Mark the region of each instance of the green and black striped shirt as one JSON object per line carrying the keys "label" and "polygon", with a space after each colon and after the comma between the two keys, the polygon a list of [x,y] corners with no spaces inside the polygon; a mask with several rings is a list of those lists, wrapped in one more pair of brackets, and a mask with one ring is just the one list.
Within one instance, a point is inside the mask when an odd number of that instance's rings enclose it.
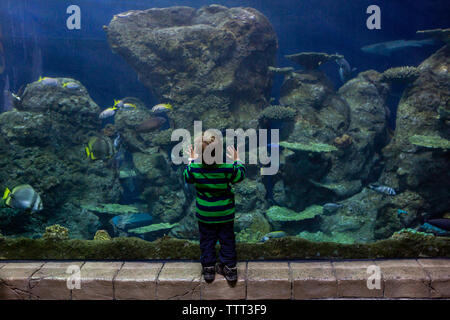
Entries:
{"label": "green and black striped shirt", "polygon": [[186,182],[195,185],[196,191],[196,216],[199,221],[206,223],[220,223],[234,220],[235,212],[235,206],[234,193],[231,188],[231,184],[237,183],[243,180],[245,176],[245,167],[240,161],[236,161],[232,164],[216,164],[210,165],[191,163],[186,167],[183,174]]}

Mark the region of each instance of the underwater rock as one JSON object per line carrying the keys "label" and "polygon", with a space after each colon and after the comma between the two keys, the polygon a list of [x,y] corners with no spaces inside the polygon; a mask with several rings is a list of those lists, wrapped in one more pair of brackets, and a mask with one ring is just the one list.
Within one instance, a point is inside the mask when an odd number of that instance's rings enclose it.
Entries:
{"label": "underwater rock", "polygon": [[109,241],[113,239],[111,237],[106,230],[98,230],[95,235],[93,239],[93,240],[100,241]]}
{"label": "underwater rock", "polygon": [[317,205],[313,205],[300,212],[296,212],[287,208],[276,206],[271,207],[267,210],[266,215],[271,222],[285,222],[300,221],[308,219],[313,219],[322,213],[322,206]]}
{"label": "underwater rock", "polygon": [[267,67],[274,65],[277,42],[275,31],[269,21],[258,11],[252,8],[228,8],[218,5],[211,5],[197,9],[186,7],[154,8],[141,11],[131,11],[126,14],[116,15],[105,29],[112,50],[122,56],[137,72],[140,80],[158,100],[170,102],[174,107],[173,114],[176,127],[191,128],[195,119],[202,119],[205,127],[212,128],[248,127],[249,122],[262,106],[266,105],[270,90],[272,79]]}
{"label": "underwater rock", "polygon": [[45,232],[42,237],[43,239],[48,240],[57,240],[55,241],[64,240],[68,240],[69,238],[69,231],[68,229],[57,224],[47,227],[46,226]]}
{"label": "underwater rock", "polygon": [[420,75],[411,86],[406,89],[403,94],[398,106],[396,128],[394,136],[390,144],[384,148],[383,153],[386,164],[378,184],[388,185],[394,188],[398,194],[407,190],[417,193],[425,201],[423,210],[431,214],[437,214],[450,210],[450,203],[445,200],[450,198],[450,173],[448,169],[448,142],[450,138],[449,123],[439,118],[439,107],[450,105],[450,72],[450,46],[446,45],[419,65]]}
{"label": "underwater rock", "polygon": [[114,203],[109,204],[98,204],[94,205],[86,204],[80,205],[84,210],[97,216],[99,220],[100,227],[108,228],[109,224],[109,221],[116,216],[123,215],[127,215],[135,213],[139,213],[139,209],[136,207],[128,205],[122,205]]}
{"label": "underwater rock", "polygon": [[321,65],[329,61],[334,60],[343,59],[344,56],[336,54],[329,54],[321,52],[303,52],[295,54],[289,55],[285,55],[285,58],[299,65],[307,70],[312,70],[317,69]]}
{"label": "underwater rock", "polygon": [[[91,239],[95,232],[95,227],[89,228],[89,224],[95,224],[95,216],[83,214],[79,203],[80,199],[88,203],[118,201],[121,193],[120,185],[107,161],[92,161],[86,158],[85,148],[89,137],[99,133],[102,127],[98,117],[100,109],[89,96],[85,88],[75,80],[64,78],[55,78],[58,86],[46,86],[39,82],[28,84],[23,95],[20,108],[0,114],[0,164],[2,168],[0,175],[0,189],[22,184],[31,184],[40,195],[45,205],[44,210],[37,215],[23,217],[21,223],[9,224],[10,219],[0,219],[0,228],[10,230],[14,234],[43,234],[45,225],[61,223],[70,228],[72,237]],[[62,85],[68,82],[74,82],[79,84],[79,88],[73,90]],[[1,216],[5,209],[0,209]]]}
{"label": "underwater rock", "polygon": [[290,120],[294,118],[296,114],[296,110],[292,108],[283,106],[279,106],[271,105],[262,110],[259,116],[260,120]]}
{"label": "underwater rock", "polygon": [[235,198],[236,210],[239,212],[246,212],[256,210],[260,210],[265,209],[266,204],[265,197],[266,191],[264,185],[260,182],[248,178],[233,186],[235,194]]}

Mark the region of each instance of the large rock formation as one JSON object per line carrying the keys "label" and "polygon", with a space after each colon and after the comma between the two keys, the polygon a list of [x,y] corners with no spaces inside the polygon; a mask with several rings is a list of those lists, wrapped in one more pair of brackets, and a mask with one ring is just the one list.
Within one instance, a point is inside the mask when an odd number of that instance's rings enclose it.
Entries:
{"label": "large rock formation", "polygon": [[[447,45],[425,60],[418,68],[420,75],[404,92],[398,107],[396,129],[392,142],[382,151],[385,159],[385,167],[379,182],[391,186],[399,193],[409,192],[414,193],[416,198],[421,199],[420,205],[410,210],[411,222],[417,223],[422,213],[426,212],[431,215],[440,215],[449,211],[450,185],[449,161],[450,139],[450,86],[450,46]],[[394,226],[385,231],[387,233],[379,236],[385,236],[394,231]],[[382,222],[387,219],[385,215],[380,214],[378,218]]]}
{"label": "large rock formation", "polygon": [[[43,233],[48,225],[59,224],[69,228],[71,237],[91,238],[95,232],[97,217],[81,210],[81,203],[114,202],[118,201],[121,189],[111,167],[107,161],[91,161],[86,158],[85,147],[89,137],[100,132],[100,123],[98,116],[100,109],[92,100],[83,86],[73,79],[58,78],[50,85],[43,81],[31,83],[27,86],[17,109],[0,114],[0,163],[2,167],[0,174],[0,187],[2,191],[7,187],[12,188],[20,184],[30,184],[41,196],[45,210],[32,215],[7,208],[0,209],[0,228],[7,234],[38,236]],[[75,83],[77,88],[64,86],[65,83]]]}
{"label": "large rock formation", "polygon": [[130,11],[116,15],[105,29],[112,49],[126,60],[138,74],[140,81],[149,88],[158,100],[171,102],[175,105],[174,119],[177,127],[191,128],[194,120],[203,120],[204,127],[221,129],[225,128],[257,126],[254,116],[265,104],[270,91],[271,79],[268,69],[274,62],[277,45],[276,35],[269,21],[257,10],[250,8],[228,8],[217,5],[210,5],[197,10],[189,7],[154,8],[142,11]]}

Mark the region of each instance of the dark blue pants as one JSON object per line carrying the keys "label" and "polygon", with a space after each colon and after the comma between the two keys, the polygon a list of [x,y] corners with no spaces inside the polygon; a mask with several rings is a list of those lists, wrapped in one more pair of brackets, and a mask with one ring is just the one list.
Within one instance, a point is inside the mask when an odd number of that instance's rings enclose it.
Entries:
{"label": "dark blue pants", "polygon": [[221,262],[229,267],[235,267],[237,258],[236,255],[235,236],[234,231],[234,221],[222,223],[205,223],[198,221],[200,237],[201,263],[203,267],[213,266],[216,262],[216,253],[215,246],[218,240],[220,244],[219,259]]}

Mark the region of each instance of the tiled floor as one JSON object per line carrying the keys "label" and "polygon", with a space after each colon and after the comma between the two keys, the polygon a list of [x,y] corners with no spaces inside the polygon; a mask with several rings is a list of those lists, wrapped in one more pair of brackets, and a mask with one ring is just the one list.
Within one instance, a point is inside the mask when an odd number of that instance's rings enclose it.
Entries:
{"label": "tiled floor", "polygon": [[171,299],[207,300],[234,299],[317,299],[350,298],[441,298],[450,299],[450,259],[410,259],[404,260],[325,261],[243,262],[238,263],[239,281],[231,287],[222,276],[218,275],[213,283],[207,284],[202,280],[200,264],[195,262],[69,262],[16,262],[0,261],[0,299],[47,299],[51,300],[132,299],[164,300]]}

